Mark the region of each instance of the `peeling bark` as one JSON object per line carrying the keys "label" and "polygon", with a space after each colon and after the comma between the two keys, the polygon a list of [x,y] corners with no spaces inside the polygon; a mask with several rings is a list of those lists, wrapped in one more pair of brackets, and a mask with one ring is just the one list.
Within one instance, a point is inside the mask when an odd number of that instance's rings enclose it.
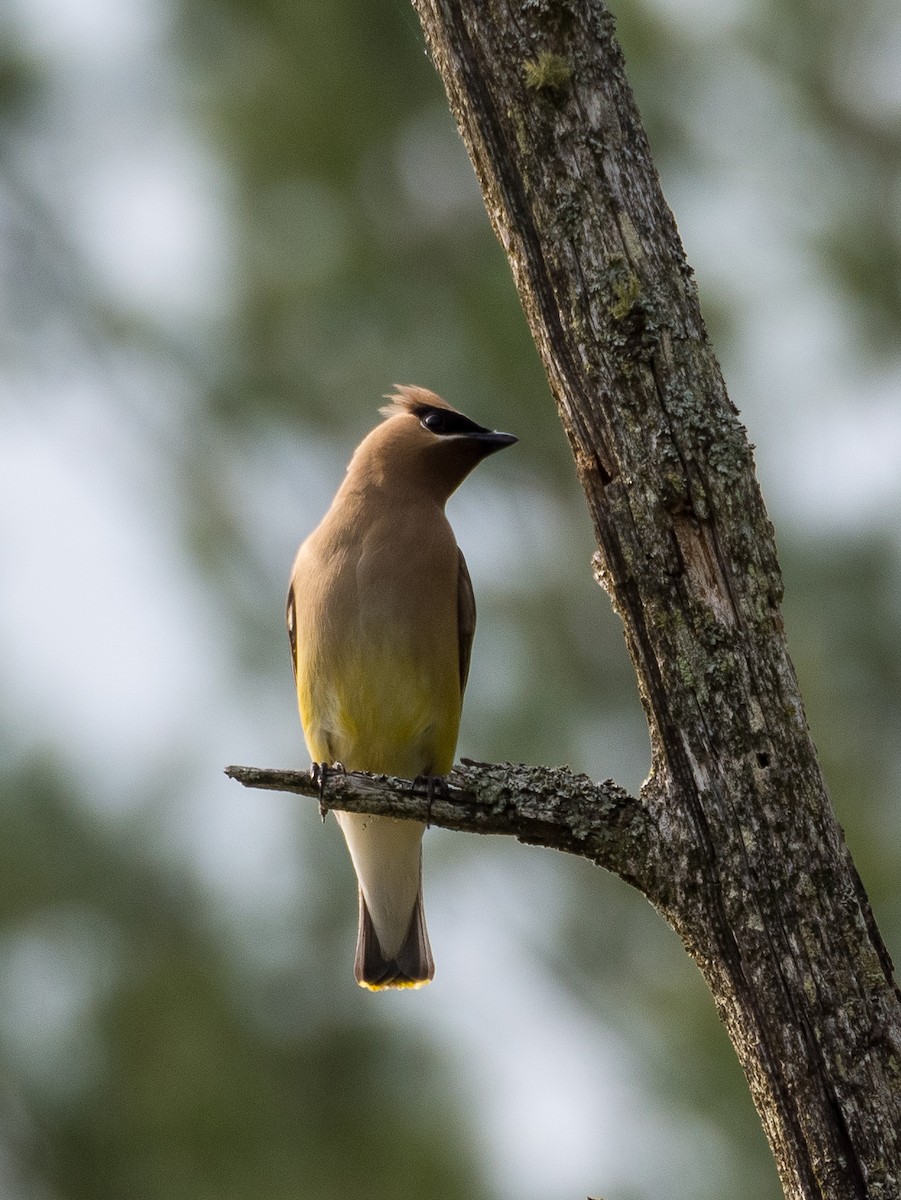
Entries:
{"label": "peeling bark", "polygon": [[[428,803],[394,780],[359,787],[357,777],[330,778],[326,804],[517,836],[583,854],[638,886],[669,920],[703,973],[741,1061],[789,1200],[897,1200],[901,1195],[901,1003],[891,964],[829,801],[782,632],[782,583],[771,529],[756,480],[752,453],[707,338],[691,273],[651,160],[607,8],[597,0],[412,0],[480,181],[490,219],[504,247],[572,449],[596,531],[595,573],[622,619],[651,733],[652,771],[637,801],[614,788],[550,770],[470,765],[453,773],[448,793]],[[286,786],[281,783],[244,777],[251,786]]]}

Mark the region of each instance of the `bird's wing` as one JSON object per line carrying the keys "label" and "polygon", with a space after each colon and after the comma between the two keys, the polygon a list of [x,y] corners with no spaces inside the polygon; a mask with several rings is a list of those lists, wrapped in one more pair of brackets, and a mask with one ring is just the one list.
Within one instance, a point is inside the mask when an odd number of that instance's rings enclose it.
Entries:
{"label": "bird's wing", "polygon": [[459,551],[458,586],[458,633],[460,684],[461,697],[465,690],[469,671],[471,650],[476,624],[476,608],[472,585],[467,566],[462,551]]}
{"label": "bird's wing", "polygon": [[298,667],[297,658],[297,624],[296,605],[293,581],[288,592],[286,611],[286,618],[291,651],[292,665],[296,683]]}

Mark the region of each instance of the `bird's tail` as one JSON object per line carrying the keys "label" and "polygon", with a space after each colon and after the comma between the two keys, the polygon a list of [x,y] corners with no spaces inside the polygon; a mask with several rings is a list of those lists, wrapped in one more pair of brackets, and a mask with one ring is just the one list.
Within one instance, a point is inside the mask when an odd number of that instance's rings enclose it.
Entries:
{"label": "bird's tail", "polygon": [[434,965],[425,920],[421,885],[416,899],[408,932],[396,954],[389,958],[384,954],[362,892],[359,892],[359,924],[354,971],[358,985],[374,991],[387,989],[418,988],[428,983],[434,976]]}

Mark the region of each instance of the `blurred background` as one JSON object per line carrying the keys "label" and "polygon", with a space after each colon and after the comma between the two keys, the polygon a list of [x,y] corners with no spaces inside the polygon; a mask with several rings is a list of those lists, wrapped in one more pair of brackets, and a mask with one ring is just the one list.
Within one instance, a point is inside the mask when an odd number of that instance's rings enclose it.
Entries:
{"label": "blurred background", "polygon": [[[590,1194],[613,1200],[776,1200],[780,1191],[747,1089],[700,977],[670,930],[638,894],[584,863],[510,843],[431,831],[426,840],[427,909],[438,969],[423,993],[369,996],[351,978],[357,899],[339,830],[298,797],[245,791],[221,775],[225,763],[305,767],[282,615],[294,548],[322,513],[392,382],[429,386],[482,422],[518,433],[520,446],[479,469],[450,507],[481,613],[459,754],[561,764],[637,789],[649,764],[646,732],[619,625],[590,576],[592,534],[544,378],[413,13],[402,0],[5,0],[0,18],[0,1187],[6,1200],[326,1200],[330,1197],[546,1200]],[[634,84],[733,397],[748,424],[784,564],[789,639],[836,805],[890,949],[901,954],[901,636],[899,525],[901,434],[901,12],[885,0],[618,0],[614,7]]]}

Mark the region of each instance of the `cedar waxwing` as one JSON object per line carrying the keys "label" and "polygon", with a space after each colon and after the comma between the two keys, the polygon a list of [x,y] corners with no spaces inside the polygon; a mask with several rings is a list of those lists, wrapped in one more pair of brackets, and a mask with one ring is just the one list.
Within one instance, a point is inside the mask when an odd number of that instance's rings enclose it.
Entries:
{"label": "cedar waxwing", "polygon": [[[413,779],[447,775],[453,763],[476,616],[470,578],[443,508],[449,497],[481,459],[517,441],[514,436],[484,429],[423,388],[399,386],[382,412],[386,419],[364,439],[351,459],[345,479],[323,521],[298,550],[288,595],[287,618],[303,733],[313,762]],[[421,868],[422,824],[380,816],[337,813],[359,882],[359,927],[354,974],[359,984],[370,989],[420,987],[433,977],[434,967],[423,911]]]}

